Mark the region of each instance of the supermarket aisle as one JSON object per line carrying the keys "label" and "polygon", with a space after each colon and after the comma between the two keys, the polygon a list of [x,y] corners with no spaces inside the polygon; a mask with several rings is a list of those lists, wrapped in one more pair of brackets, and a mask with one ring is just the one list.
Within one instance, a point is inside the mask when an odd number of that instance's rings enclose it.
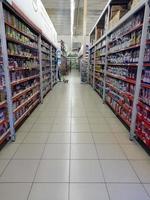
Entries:
{"label": "supermarket aisle", "polygon": [[5,200],[61,200],[150,200],[150,161],[149,157],[138,145],[131,143],[128,139],[126,130],[107,106],[103,105],[98,95],[87,85],[81,85],[79,81],[79,74],[74,71],[70,78],[69,84],[60,83],[54,89],[45,99],[44,104],[39,106],[21,128],[19,129],[16,142],[5,147],[0,153],[0,199]]}

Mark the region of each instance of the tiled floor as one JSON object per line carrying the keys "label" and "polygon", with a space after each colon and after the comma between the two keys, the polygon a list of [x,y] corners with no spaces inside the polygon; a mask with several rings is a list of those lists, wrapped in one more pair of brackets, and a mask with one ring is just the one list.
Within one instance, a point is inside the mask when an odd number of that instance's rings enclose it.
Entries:
{"label": "tiled floor", "polygon": [[69,84],[60,83],[54,89],[44,100],[44,104],[39,106],[26,121],[17,133],[17,139],[15,143],[7,145],[0,153],[0,199],[3,200],[150,200],[150,158],[140,146],[128,140],[128,132],[107,106],[103,104],[100,98],[92,89],[89,85],[80,85],[79,76],[78,72],[73,72],[69,79]]}

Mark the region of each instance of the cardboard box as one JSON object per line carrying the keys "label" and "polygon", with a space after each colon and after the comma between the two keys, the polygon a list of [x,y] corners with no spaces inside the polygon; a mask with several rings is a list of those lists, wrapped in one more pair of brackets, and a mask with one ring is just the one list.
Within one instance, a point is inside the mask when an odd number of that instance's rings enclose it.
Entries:
{"label": "cardboard box", "polygon": [[132,0],[131,9],[135,7],[141,0]]}
{"label": "cardboard box", "polygon": [[109,29],[110,29],[117,24],[122,16],[124,16],[127,11],[126,9],[122,9],[118,11],[114,14],[116,15],[113,14],[113,16],[109,23]]}

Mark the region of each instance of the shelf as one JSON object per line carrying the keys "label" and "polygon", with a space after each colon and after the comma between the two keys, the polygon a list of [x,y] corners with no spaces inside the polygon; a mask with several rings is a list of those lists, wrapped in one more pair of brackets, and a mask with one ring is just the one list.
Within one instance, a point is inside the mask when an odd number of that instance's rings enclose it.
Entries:
{"label": "shelf", "polygon": [[[129,127],[130,127],[131,123],[127,120],[123,118],[119,112],[116,112],[116,111],[112,105],[106,100],[107,103],[112,109],[116,115],[117,116],[122,120],[123,120],[124,123]],[[117,101],[117,103],[118,103],[118,102]]]}
{"label": "shelf", "polygon": [[139,112],[137,115],[137,119],[138,118],[141,120],[139,121],[143,121],[146,128],[147,127],[150,131],[150,122],[148,122],[148,120],[143,117]]}
{"label": "shelf", "polygon": [[102,95],[99,90],[95,88],[95,90],[100,96],[102,99]]}
{"label": "shelf", "polygon": [[121,80],[122,80],[129,83],[134,84],[136,84],[136,81],[132,79],[127,78],[117,75],[111,73],[107,73],[107,77],[108,76]]}
{"label": "shelf", "polygon": [[25,36],[29,39],[35,42],[39,42],[32,37],[33,36],[29,36],[29,34],[22,31],[18,29],[12,25],[5,21],[5,24],[11,28],[15,30],[19,33]]}
{"label": "shelf", "polygon": [[8,56],[15,57],[22,58],[26,59],[24,58],[29,59],[33,59],[38,60],[38,57],[34,57],[24,56],[17,54],[10,54],[9,52]]}
{"label": "shelf", "polygon": [[24,82],[26,82],[33,79],[38,78],[39,78],[39,75],[35,75],[33,76],[32,76],[22,79],[15,81],[12,82],[11,85],[14,86]]}
{"label": "shelf", "polygon": [[150,84],[146,83],[148,84],[144,83],[142,83],[141,85],[142,87],[150,89]]}
{"label": "shelf", "polygon": [[138,106],[142,107],[141,108],[146,110],[150,112],[150,106],[146,105],[142,100],[143,99],[139,99]]}
{"label": "shelf", "polygon": [[0,102],[0,109],[6,107],[6,101],[2,101],[4,102]]}
{"label": "shelf", "polygon": [[39,99],[37,100],[32,104],[34,105],[31,105],[27,111],[18,119],[17,120],[15,123],[15,129],[19,124],[19,122],[20,124],[22,120],[32,111],[39,102]]}
{"label": "shelf", "polygon": [[108,55],[117,53],[130,50],[140,48],[140,44],[136,44],[138,45],[134,45],[123,49],[111,52],[110,50],[108,53]]}
{"label": "shelf", "polygon": [[7,36],[7,41],[11,42],[22,45],[31,49],[33,49],[37,51],[38,51],[38,48],[37,47],[33,47],[29,45],[27,45],[22,42],[21,42],[18,40]]}
{"label": "shelf", "polygon": [[38,85],[35,85],[24,90],[20,92],[12,97],[13,101],[17,99],[21,96],[25,94],[35,88],[41,84],[36,84]]}
{"label": "shelf", "polygon": [[103,47],[98,47],[96,50],[96,51],[102,49],[106,47],[106,45],[101,46]]}
{"label": "shelf", "polygon": [[[105,63],[96,63],[96,65],[105,65]],[[94,65],[94,64],[93,63],[93,65]]]}
{"label": "shelf", "polygon": [[105,73],[101,71],[95,69],[95,73],[96,72],[103,74]]}
{"label": "shelf", "polygon": [[1,120],[0,121],[0,126],[4,124],[5,123],[7,123],[7,120],[5,119]]}
{"label": "shelf", "polygon": [[38,67],[33,68],[25,67],[18,67],[12,68],[14,67],[9,67],[9,71],[20,71],[29,70],[38,69]]}
{"label": "shelf", "polygon": [[9,129],[5,132],[7,133],[2,134],[0,137],[0,145],[7,139],[10,134],[10,130]]}
{"label": "shelf", "polygon": [[121,63],[115,63],[117,64],[112,63],[108,63],[108,66],[132,66],[130,67],[134,66],[132,67],[138,67],[138,63],[125,63],[127,64]]}
{"label": "shelf", "polygon": [[41,59],[44,61],[50,61],[50,57],[49,59],[43,58]]}
{"label": "shelf", "polygon": [[34,97],[40,93],[39,91],[35,93],[24,102],[15,109],[14,110],[13,112],[15,113],[20,109],[31,101]]}
{"label": "shelf", "polygon": [[98,81],[104,82],[104,80],[100,78],[95,76],[95,79],[100,80]]}
{"label": "shelf", "polygon": [[106,53],[102,54],[101,54],[95,57],[97,58],[101,57],[106,56]]}
{"label": "shelf", "polygon": [[122,35],[118,38],[116,38],[111,41],[108,42],[111,43],[112,43],[118,40],[119,39],[120,39],[125,36],[131,34],[131,33],[139,30],[142,29],[143,25],[144,24],[139,24],[141,25],[138,25],[127,32]]}
{"label": "shelf", "polygon": [[47,71],[42,73],[44,75],[51,73],[51,70]]}

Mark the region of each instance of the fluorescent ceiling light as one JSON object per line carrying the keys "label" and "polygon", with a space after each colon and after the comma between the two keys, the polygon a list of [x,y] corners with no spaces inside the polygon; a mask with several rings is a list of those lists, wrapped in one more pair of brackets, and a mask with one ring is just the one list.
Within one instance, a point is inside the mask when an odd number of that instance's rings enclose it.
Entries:
{"label": "fluorescent ceiling light", "polygon": [[73,44],[73,40],[74,26],[74,19],[75,5],[75,1],[74,0],[70,0],[71,16],[71,51],[72,49]]}

